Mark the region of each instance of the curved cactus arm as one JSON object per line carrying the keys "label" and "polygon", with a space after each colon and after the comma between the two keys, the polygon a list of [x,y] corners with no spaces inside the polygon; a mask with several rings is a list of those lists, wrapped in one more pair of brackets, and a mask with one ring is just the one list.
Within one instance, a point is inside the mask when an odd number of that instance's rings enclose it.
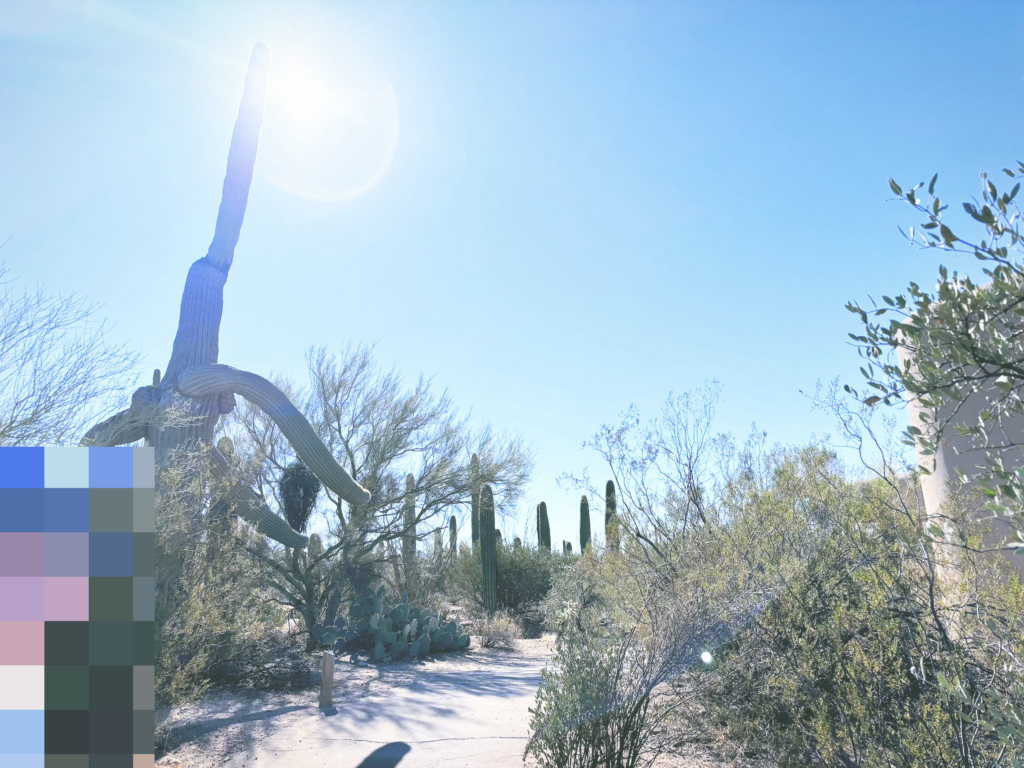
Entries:
{"label": "curved cactus arm", "polygon": [[111,447],[131,443],[145,438],[147,434],[146,425],[139,422],[132,408],[122,411],[90,428],[81,441],[81,446],[100,446]]}
{"label": "curved cactus arm", "polygon": [[280,390],[267,380],[255,374],[218,364],[199,364],[186,369],[178,379],[177,388],[186,395],[203,396],[229,392],[240,395],[262,409],[275,423],[292,446],[298,456],[325,486],[353,505],[366,505],[370,499],[370,492],[358,484],[334,458],[305,418]]}
{"label": "curved cactus arm", "polygon": [[[293,530],[286,521],[272,512],[263,500],[259,498],[251,488],[243,484],[233,489],[229,500],[235,504],[235,513],[253,525],[264,534],[286,546],[299,549],[307,547],[308,537]],[[211,466],[215,476],[222,478],[228,475],[230,466],[228,460],[217,447],[210,448]]]}

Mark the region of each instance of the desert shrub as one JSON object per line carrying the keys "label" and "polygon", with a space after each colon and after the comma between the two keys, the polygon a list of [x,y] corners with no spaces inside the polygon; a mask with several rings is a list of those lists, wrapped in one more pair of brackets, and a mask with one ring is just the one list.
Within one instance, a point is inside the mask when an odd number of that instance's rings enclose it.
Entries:
{"label": "desert shrub", "polygon": [[540,606],[545,625],[560,636],[569,631],[585,632],[593,629],[607,615],[604,611],[608,606],[607,592],[610,584],[600,579],[588,562],[582,558],[566,567],[557,576]]}
{"label": "desert shrub", "polygon": [[269,597],[257,566],[245,553],[244,547],[266,547],[264,538],[229,514],[229,510],[214,502],[224,490],[207,473],[199,456],[182,453],[159,470],[156,510],[156,603],[155,624],[157,697],[161,703],[173,703],[196,698],[215,683],[275,688],[309,681],[309,668],[277,629],[286,616]]}
{"label": "desert shrub", "polygon": [[[978,583],[978,572],[967,552],[943,563],[948,578],[939,578],[940,546],[915,539],[914,515],[906,516],[881,503],[878,485],[858,499],[852,487],[844,503],[833,509],[830,528],[767,607],[719,651],[717,662],[722,687],[704,700],[712,717],[723,724],[734,743],[760,744],[767,755],[781,766],[942,766],[988,764],[999,756],[1000,743],[978,727],[978,705],[993,688],[999,666],[988,652],[983,638],[990,633],[978,618],[1020,602],[1012,585],[1004,585],[1000,599]],[[939,683],[944,679],[962,681],[967,702],[949,696]]]}
{"label": "desert shrub", "polygon": [[[542,679],[531,714],[531,734],[526,750],[544,768],[632,768],[651,765],[666,746],[663,722],[676,705],[664,684],[678,660],[676,652],[690,645],[686,643],[672,650],[654,638],[645,639],[634,629],[625,632],[606,634],[571,630],[556,641],[557,649],[551,666],[542,672]],[[668,641],[673,646],[680,639],[677,635]]]}
{"label": "desert shrub", "polygon": [[482,619],[477,628],[482,647],[510,651],[517,649],[517,640],[522,639],[523,633],[518,623],[507,611],[500,610]]}
{"label": "desert shrub", "polygon": [[[526,546],[517,546],[501,543],[497,547],[497,578],[496,591],[498,608],[505,611],[520,621],[531,621],[539,619],[541,604],[551,588],[554,579],[571,561],[568,556]],[[479,547],[474,550],[467,547],[462,550],[453,566],[451,587],[452,594],[472,607],[479,616],[484,611],[482,567]]]}

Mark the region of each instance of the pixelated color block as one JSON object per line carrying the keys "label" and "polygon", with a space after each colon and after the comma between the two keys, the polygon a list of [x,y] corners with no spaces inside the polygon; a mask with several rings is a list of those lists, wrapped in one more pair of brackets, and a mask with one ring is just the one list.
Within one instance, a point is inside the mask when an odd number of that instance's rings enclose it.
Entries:
{"label": "pixelated color block", "polygon": [[44,448],[12,447],[0,448],[0,488],[44,488]]}
{"label": "pixelated color block", "polygon": [[85,532],[50,532],[45,534],[45,576],[89,576],[89,534]]}
{"label": "pixelated color block", "polygon": [[134,476],[133,465],[133,452],[124,448],[110,447],[95,447],[89,449],[89,487],[93,489],[110,488],[132,488]]}
{"label": "pixelated color block", "polygon": [[46,621],[87,621],[90,617],[90,591],[89,587],[90,579],[86,577],[45,577],[45,606],[44,617]]}
{"label": "pixelated color block", "polygon": [[44,589],[45,577],[0,577],[0,622],[13,621],[39,621],[44,620]]}
{"label": "pixelated color block", "polygon": [[132,449],[133,453],[133,487],[139,489],[152,489],[155,485],[155,449],[151,447],[137,447]]}
{"label": "pixelated color block", "polygon": [[0,710],[44,710],[44,673],[45,667],[41,665],[0,665]]}
{"label": "pixelated color block", "polygon": [[40,754],[44,753],[44,710],[0,710],[0,755],[19,755]]}
{"label": "pixelated color block", "polygon": [[45,576],[44,537],[43,532],[1,532],[0,537],[0,576]]}
{"label": "pixelated color block", "polygon": [[70,447],[54,447],[45,449],[45,470],[44,475],[46,488],[89,488],[89,453],[87,449]]}
{"label": "pixelated color block", "polygon": [[[39,532],[44,530],[44,489],[0,488],[0,532]],[[2,454],[4,449],[0,449],[0,458]]]}
{"label": "pixelated color block", "polygon": [[44,527],[41,529],[48,533],[53,532],[89,532],[89,491],[86,487],[81,489],[46,489],[43,501]]}
{"label": "pixelated color block", "polygon": [[44,664],[45,657],[44,650],[44,632],[45,622],[40,621],[18,621],[0,622],[0,665],[31,665]]}

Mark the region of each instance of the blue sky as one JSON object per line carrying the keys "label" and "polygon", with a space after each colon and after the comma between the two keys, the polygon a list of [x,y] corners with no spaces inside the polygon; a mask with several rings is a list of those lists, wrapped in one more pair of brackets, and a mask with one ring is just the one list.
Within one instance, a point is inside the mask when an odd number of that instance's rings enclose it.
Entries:
{"label": "blue sky", "polygon": [[[145,371],[166,366],[186,270],[212,237],[229,139],[251,45],[261,39],[273,50],[271,90],[246,220],[225,294],[220,360],[235,367],[304,379],[303,353],[310,346],[375,341],[378,360],[414,380],[421,372],[494,427],[520,432],[536,449],[537,472],[523,509],[547,500],[555,540],[577,538],[578,496],[554,485],[562,471],[606,474],[580,443],[635,402],[644,416],[654,416],[670,391],[692,390],[716,377],[724,386],[715,426],[742,439],[755,421],[772,442],[802,443],[835,427],[799,393],[838,376],[857,385],[859,360],[846,335],[859,329],[845,302],[899,292],[910,280],[933,285],[942,254],[912,249],[896,229],[919,223],[907,206],[890,201],[889,176],[908,186],[939,173],[939,193],[956,204],[979,193],[979,177],[1024,159],[1024,8],[1016,3],[500,3],[182,2],[171,4],[7,0],[0,8],[0,218],[4,260],[17,277],[55,292],[78,291],[103,304],[114,335],[145,354]],[[980,275],[976,265],[947,255],[946,265]]]}

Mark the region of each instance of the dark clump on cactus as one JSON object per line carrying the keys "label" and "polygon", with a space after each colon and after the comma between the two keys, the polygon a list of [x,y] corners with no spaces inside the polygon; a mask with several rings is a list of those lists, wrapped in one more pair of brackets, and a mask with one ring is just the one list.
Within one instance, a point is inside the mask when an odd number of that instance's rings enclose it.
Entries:
{"label": "dark clump on cactus", "polygon": [[301,462],[294,462],[286,467],[278,483],[278,489],[285,518],[294,531],[304,532],[322,485],[319,479]]}
{"label": "dark clump on cactus", "polygon": [[590,544],[591,538],[591,529],[590,520],[589,503],[586,495],[582,495],[580,505],[580,552],[583,553]]}
{"label": "dark clump on cactus", "polygon": [[513,544],[513,548],[517,549],[521,548],[522,544],[521,539],[518,537],[514,537]]}
{"label": "dark clump on cactus", "polygon": [[494,520],[494,505],[492,491],[488,485],[484,485],[481,490],[480,499],[480,537],[481,557],[483,573],[483,585],[484,607],[489,614],[494,612],[497,607],[496,585],[497,577],[497,558],[496,535]]}
{"label": "dark clump on cactus", "polygon": [[550,551],[551,547],[550,529],[548,519],[546,503],[542,501],[538,504],[537,511],[538,537],[538,547]]}
{"label": "dark clump on cactus", "polygon": [[474,453],[471,458],[470,471],[471,518],[471,543],[473,547],[477,546],[480,538],[479,527],[479,496],[480,492],[479,471],[479,462],[478,455]]}
{"label": "dark clump on cactus", "polygon": [[461,631],[458,620],[447,621],[442,614],[431,615],[420,609],[409,606],[407,593],[403,593],[401,603],[392,607],[387,598],[386,590],[382,585],[376,593],[368,592],[357,597],[350,609],[348,618],[340,618],[332,625],[316,624],[312,629],[313,636],[321,645],[331,647],[335,653],[362,648],[372,651],[375,661],[386,661],[422,657],[434,653],[467,649],[470,643],[469,636]]}
{"label": "dark clump on cactus", "polygon": [[619,547],[619,539],[618,520],[616,514],[616,495],[614,481],[608,480],[606,486],[605,528],[606,540],[606,548],[610,550],[618,551]]}
{"label": "dark clump on cactus", "polygon": [[457,549],[457,523],[454,515],[450,517],[449,524],[449,534],[450,556],[452,558],[456,557]]}

